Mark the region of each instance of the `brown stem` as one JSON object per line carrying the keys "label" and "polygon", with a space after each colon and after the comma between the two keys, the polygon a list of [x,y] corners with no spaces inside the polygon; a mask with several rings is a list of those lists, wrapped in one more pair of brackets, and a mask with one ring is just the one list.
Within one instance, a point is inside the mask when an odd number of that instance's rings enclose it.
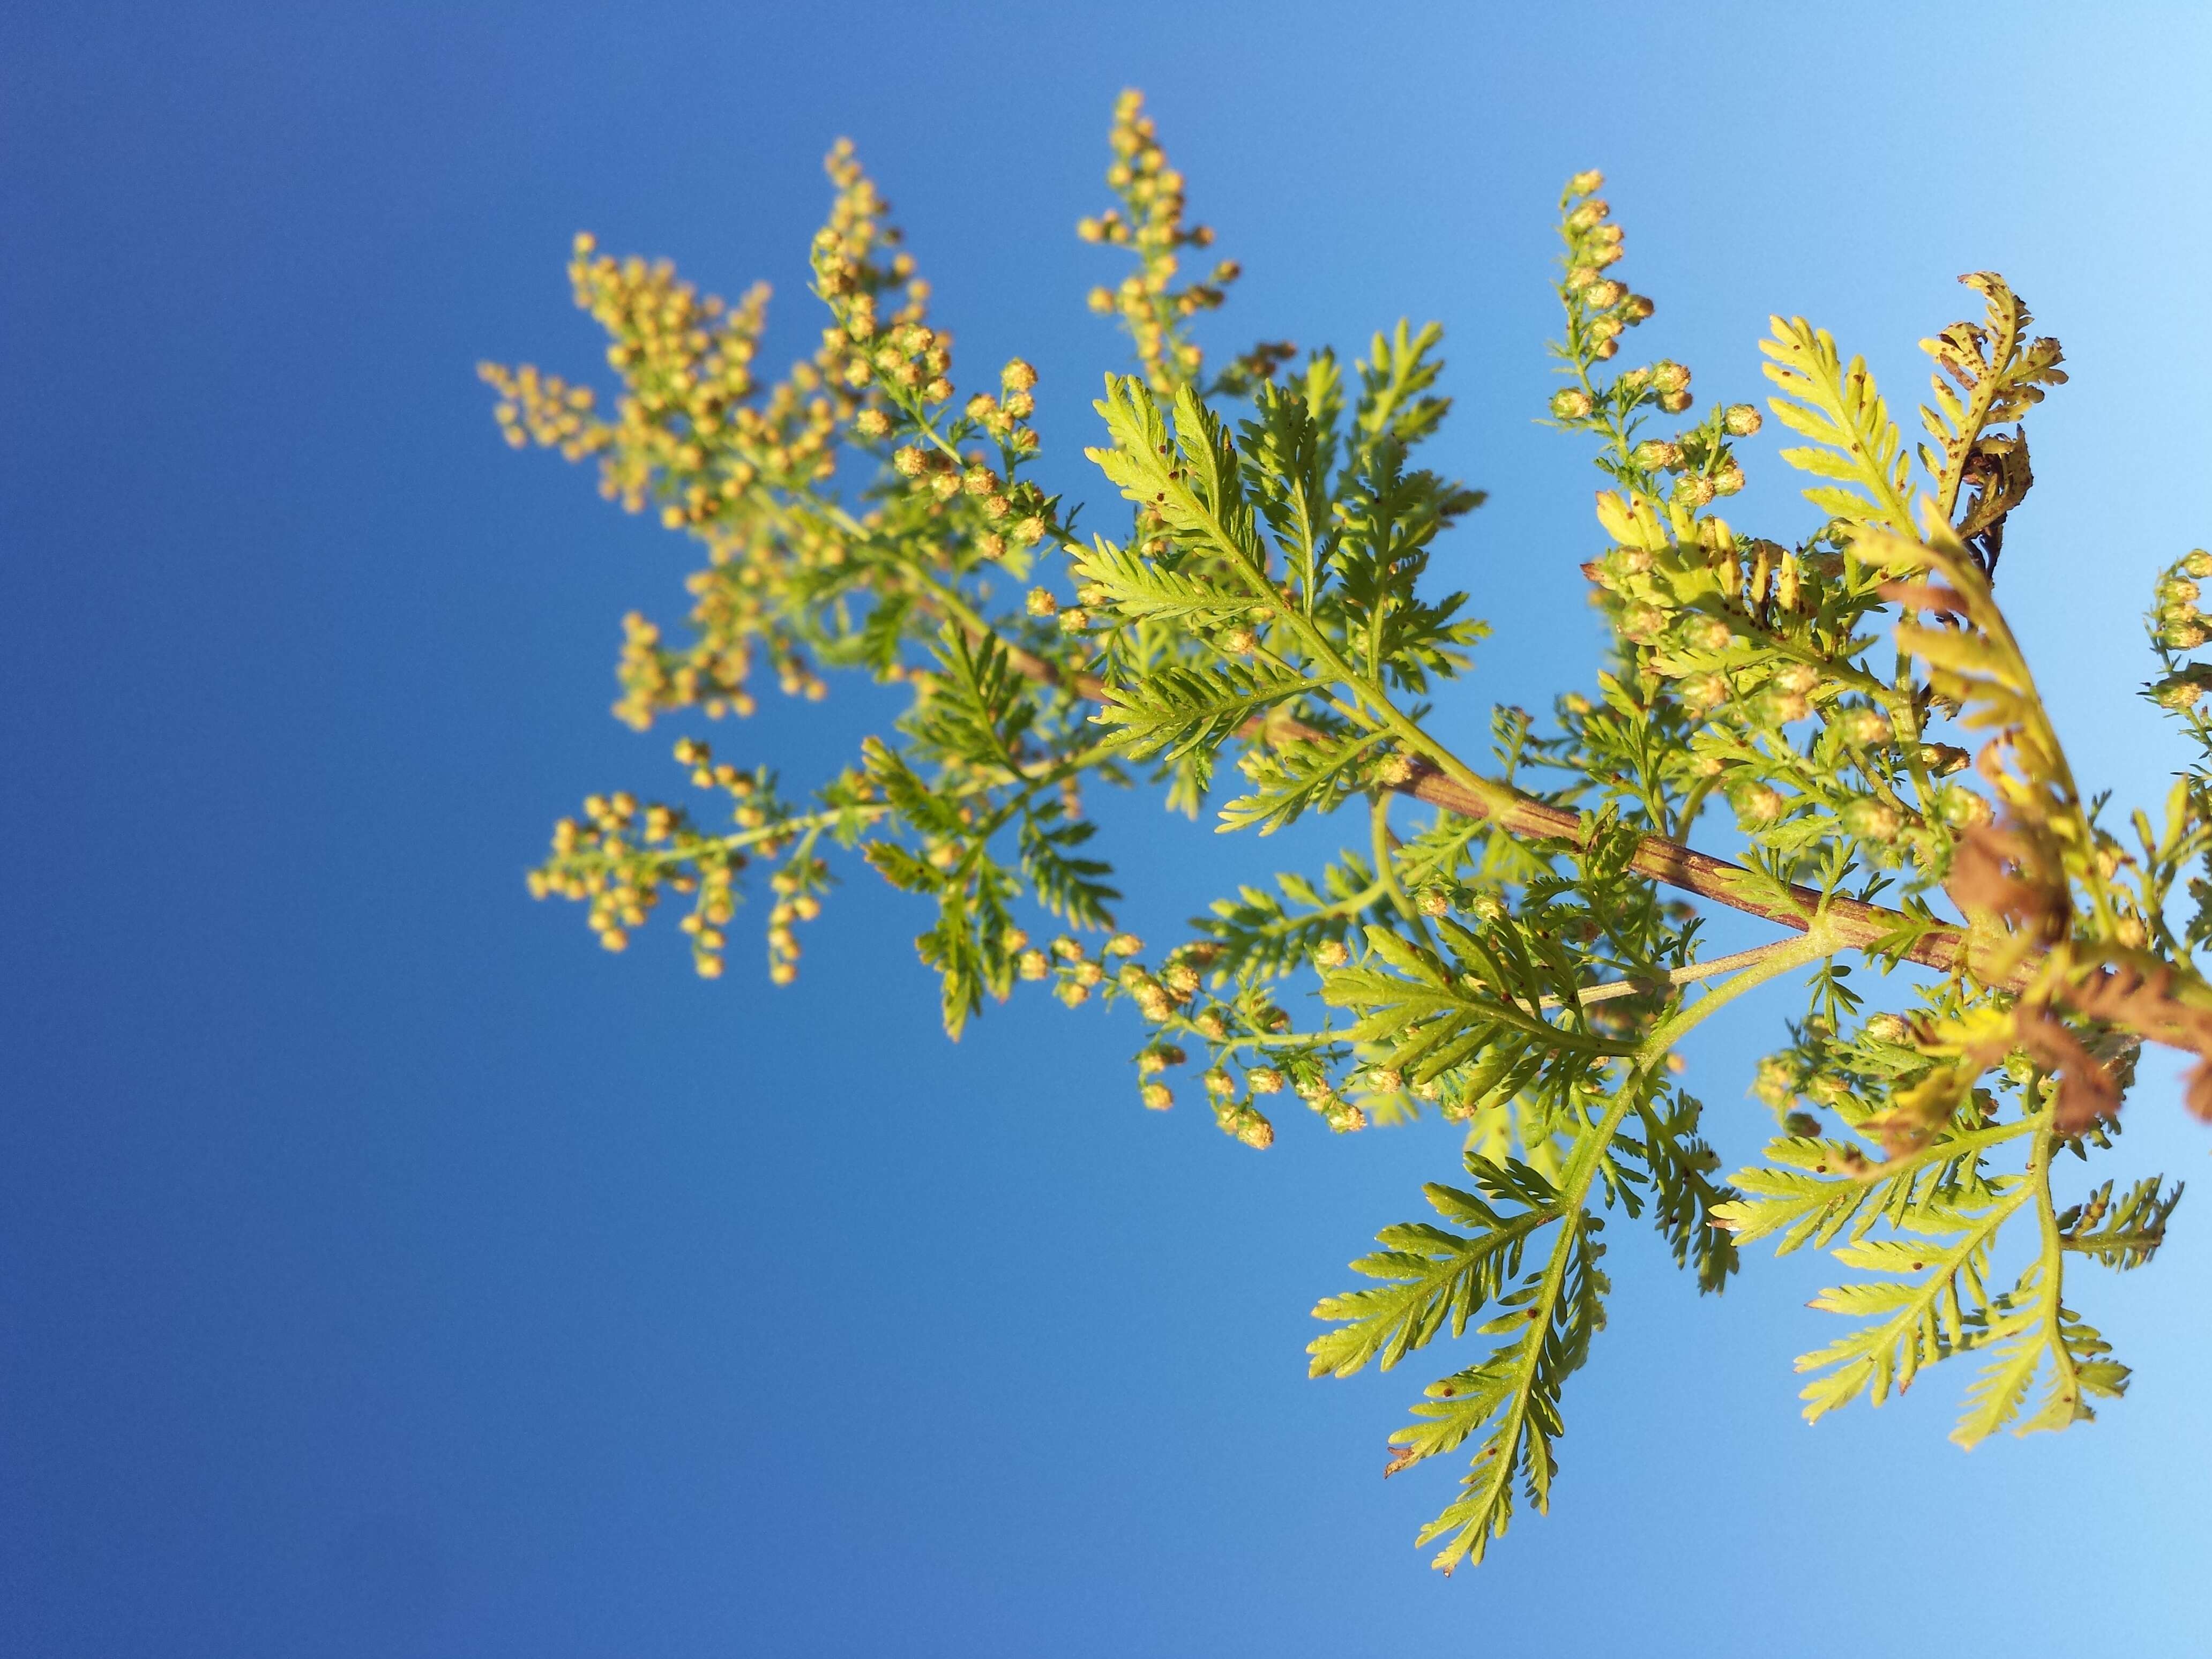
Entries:
{"label": "brown stem", "polygon": [[[1643,836],[1629,864],[1639,875],[1800,932],[1807,932],[1824,901],[1817,890],[1792,884],[1788,903],[1777,903],[1766,896],[1771,888],[1743,867],[1657,835]],[[1912,921],[1904,912],[1838,896],[1825,900],[1832,933],[1847,948],[1865,949]],[[1508,833],[1524,838],[1559,840],[1583,846],[1580,813],[1510,791],[1512,805],[1495,819]],[[1487,802],[1426,762],[1415,760],[1412,775],[1392,788],[1460,816],[1481,820],[1493,816]],[[1948,974],[1967,961],[1968,937],[1964,929],[1947,925],[1924,935],[1902,952],[1903,959]],[[1047,684],[1060,685],[1065,678],[1054,664],[1008,644],[1008,663],[1024,676]],[[1275,715],[1266,717],[1267,730],[1291,739],[1319,740],[1323,734],[1295,720]],[[1103,701],[1104,684],[1093,676],[1078,675],[1066,684],[1087,700]],[[2037,952],[2008,975],[2005,988],[2018,988],[2032,979],[2043,953]]]}

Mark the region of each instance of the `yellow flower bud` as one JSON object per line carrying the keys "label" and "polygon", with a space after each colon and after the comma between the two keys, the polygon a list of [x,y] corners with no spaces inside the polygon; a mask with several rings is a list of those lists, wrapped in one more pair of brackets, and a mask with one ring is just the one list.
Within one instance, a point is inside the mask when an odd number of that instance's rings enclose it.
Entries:
{"label": "yellow flower bud", "polygon": [[1747,826],[1757,827],[1771,823],[1780,817],[1784,806],[1784,798],[1777,790],[1764,783],[1754,783],[1746,787],[1736,795],[1734,804],[1740,817]]}

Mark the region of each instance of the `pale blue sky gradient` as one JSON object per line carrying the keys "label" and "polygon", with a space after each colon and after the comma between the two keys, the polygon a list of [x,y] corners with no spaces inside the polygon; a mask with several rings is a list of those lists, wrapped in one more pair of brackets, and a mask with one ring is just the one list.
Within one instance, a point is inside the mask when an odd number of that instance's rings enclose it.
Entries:
{"label": "pale blue sky gradient", "polygon": [[[819,326],[803,282],[829,141],[849,133],[897,206],[968,366],[1034,360],[1056,487],[1101,498],[1077,453],[1119,343],[1081,297],[1117,267],[1070,232],[1098,207],[1113,95],[1145,87],[1200,214],[1251,273],[1209,338],[1357,345],[1403,314],[1446,325],[1458,406],[1437,455],[1492,497],[1437,561],[1499,630],[1449,719],[1472,736],[1490,705],[1588,684],[1598,644],[1575,567],[1599,547],[1583,456],[1543,428],[1552,201],[1568,172],[1601,166],[1656,317],[1638,345],[1692,362],[1706,397],[1761,396],[1754,342],[1776,309],[1823,323],[1909,407],[1923,379],[1914,342],[1964,312],[1960,271],[2002,270],[2064,342],[2075,381],[2032,421],[2040,485],[2008,541],[2001,586],[2087,776],[2148,800],[2180,757],[2134,691],[2151,574],[2212,533],[2205,325],[2208,23],[2202,7],[810,6],[66,7],[30,0],[0,20],[1,769],[12,805],[0,984],[0,1651],[26,1656],[1222,1655],[2197,1654],[2212,1649],[2204,1317],[2212,1247],[2196,1194],[2155,1269],[2077,1291],[2140,1375],[2096,1426],[1961,1455],[1945,1441],[1958,1379],[1806,1429],[1789,1360],[1832,1334],[1803,1304],[1823,1267],[1758,1257],[1725,1299],[1700,1301],[1638,1224],[1614,1224],[1613,1323],[1571,1390],[1555,1514],[1522,1518],[1489,1567],[1446,1583],[1410,1540],[1451,1488],[1448,1466],[1376,1478],[1405,1405],[1456,1352],[1346,1384],[1304,1378],[1310,1304],[1455,1156],[1436,1128],[1334,1139],[1295,1120],[1264,1158],[1227,1142],[1199,1110],[1137,1108],[1127,1024],[1034,1000],[944,1042],[909,902],[863,875],[811,929],[800,983],[771,994],[741,915],[728,978],[702,985],[667,923],[617,960],[520,884],[551,820],[592,787],[674,788],[666,747],[606,718],[620,613],[677,613],[687,547],[603,507],[581,472],[501,447],[472,365],[486,356],[587,374],[602,360],[561,271],[579,227],[730,293],[771,279],[778,362]],[[1134,866],[1129,923],[1158,935],[1251,869],[1318,860],[1326,835],[1230,842],[1133,799],[1109,806],[1109,851]],[[846,756],[884,703],[848,687],[720,734],[804,783]],[[1771,995],[1700,1038],[1694,1075],[1731,1158],[1754,1152],[1766,1119],[1743,1086],[1789,1004]],[[2154,1059],[2112,1170],[2201,1174],[2209,1145]],[[1807,520],[1768,431],[1737,523],[1788,532]]]}

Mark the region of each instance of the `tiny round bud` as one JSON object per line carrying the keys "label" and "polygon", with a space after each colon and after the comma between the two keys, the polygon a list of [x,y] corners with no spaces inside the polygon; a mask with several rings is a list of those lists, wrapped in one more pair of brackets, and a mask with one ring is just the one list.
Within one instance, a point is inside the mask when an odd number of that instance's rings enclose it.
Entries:
{"label": "tiny round bud", "polygon": [[1795,1079],[1788,1062],[1778,1056],[1771,1055],[1760,1060],[1751,1088],[1753,1094],[1769,1106],[1780,1107],[1796,1097]]}
{"label": "tiny round bud", "polygon": [[1604,176],[1601,171],[1592,169],[1577,173],[1567,181],[1566,192],[1570,197],[1577,198],[1589,196],[1603,186]]}
{"label": "tiny round bud", "polygon": [[1006,391],[1017,392],[1030,391],[1038,383],[1037,371],[1024,359],[1015,358],[1009,361],[1002,371],[1001,383]]}
{"label": "tiny round bud", "polygon": [[1638,324],[1652,316],[1656,310],[1655,301],[1648,296],[1631,294],[1624,304],[1622,314],[1630,324]]}
{"label": "tiny round bud", "polygon": [[1710,504],[1718,492],[1715,481],[1704,474],[1686,474],[1678,480],[1674,492],[1677,497],[1694,507]]}
{"label": "tiny round bud", "polygon": [[1026,981],[1039,981],[1044,979],[1049,972],[1049,962],[1044,952],[1039,950],[1030,949],[1022,952],[1018,959],[1018,970],[1021,978]]}
{"label": "tiny round bud", "polygon": [[1657,401],[1662,410],[1670,414],[1680,414],[1689,409],[1694,401],[1693,395],[1686,390],[1663,392]]}
{"label": "tiny round bud", "polygon": [[1818,684],[1820,678],[1819,670],[1811,665],[1800,662],[1792,662],[1783,666],[1772,678],[1775,686],[1784,692],[1802,695],[1810,693]]}
{"label": "tiny round bud", "polygon": [[1893,1044],[1905,1042],[1910,1035],[1910,1028],[1906,1020],[1893,1013],[1885,1012],[1876,1014],[1868,1020],[1864,1028],[1864,1035],[1874,1041]]}
{"label": "tiny round bud", "polygon": [[1679,469],[1683,462],[1682,452],[1678,445],[1667,441],[1651,440],[1639,443],[1631,451],[1631,459],[1634,465],[1647,471],[1672,471]]}
{"label": "tiny round bud", "polygon": [[1990,822],[1994,815],[1989,802],[1978,794],[1963,788],[1953,787],[1944,793],[1942,802],[1942,812],[1946,823],[1959,828],[1980,826]]}
{"label": "tiny round bud", "polygon": [[1249,627],[1238,626],[1230,629],[1221,636],[1219,643],[1223,650],[1231,654],[1245,655],[1255,649],[1258,643],[1257,636]]}
{"label": "tiny round bud", "polygon": [[1026,597],[1025,608],[1028,614],[1034,617],[1047,617],[1055,616],[1059,611],[1058,599],[1048,590],[1042,587],[1036,587],[1030,590]]}
{"label": "tiny round bud", "polygon": [[[1641,643],[1650,643],[1663,628],[1665,619],[1662,613],[1650,605],[1638,604],[1627,607],[1621,615],[1619,626],[1620,633],[1626,637]],[[1587,712],[1586,699],[1584,708],[1575,712]]]}
{"label": "tiny round bud", "polygon": [[1712,475],[1712,487],[1718,495],[1730,495],[1739,492],[1745,487],[1746,477],[1740,465],[1730,459]]}
{"label": "tiny round bud", "polygon": [[1728,648],[1734,636],[1729,626],[1718,617],[1700,616],[1686,621],[1683,629],[1685,642],[1693,649],[1707,652],[1717,652]]}
{"label": "tiny round bud", "polygon": [[1133,956],[1142,951],[1143,946],[1141,939],[1129,933],[1117,933],[1109,939],[1103,947],[1103,953],[1110,955]]}
{"label": "tiny round bud", "polygon": [[2152,688],[2152,698],[2160,707],[2172,712],[2185,712],[2191,708],[2203,696],[2207,689],[2203,682],[2193,676],[2176,675],[2156,683]]}
{"label": "tiny round bud", "polygon": [[1740,818],[1748,826],[1755,827],[1771,823],[1779,817],[1784,807],[1784,797],[1776,790],[1765,783],[1755,783],[1747,787],[1736,794],[1734,803]]}
{"label": "tiny round bud", "polygon": [[1422,915],[1432,919],[1442,917],[1449,913],[1451,907],[1447,894],[1441,889],[1431,888],[1421,892],[1416,902],[1416,907]]}
{"label": "tiny round bud", "polygon": [[1173,1105],[1173,1091],[1164,1084],[1154,1080],[1144,1085],[1140,1091],[1143,1104],[1146,1109],[1155,1110],[1167,1110]]}
{"label": "tiny round bud", "polygon": [[1595,309],[1607,310],[1620,303],[1627,295],[1625,285],[1613,279],[1603,279],[1590,285],[1583,293],[1584,302]]}
{"label": "tiny round bud", "polygon": [[1677,392],[1686,389],[1692,378],[1691,370],[1686,366],[1670,360],[1662,360],[1652,367],[1652,380],[1655,386],[1662,392]]}
{"label": "tiny round bud", "polygon": [[1315,947],[1312,954],[1315,965],[1322,970],[1331,970],[1342,967],[1350,958],[1350,953],[1346,946],[1340,941],[1332,939],[1325,941]]}
{"label": "tiny round bud", "polygon": [[1724,424],[1728,433],[1739,437],[1747,437],[1759,432],[1762,424],[1761,412],[1754,406],[1747,403],[1729,406],[1724,414]]}
{"label": "tiny round bud", "polygon": [[1786,725],[1806,718],[1811,712],[1809,700],[1802,694],[1777,689],[1765,699],[1768,715],[1778,724]]}
{"label": "tiny round bud", "polygon": [[1720,675],[1711,673],[1698,673],[1686,677],[1677,686],[1677,696],[1683,707],[1694,715],[1701,717],[1728,701],[1728,685]]}
{"label": "tiny round bud", "polygon": [[1848,832],[1864,840],[1887,844],[1895,841],[1902,830],[1902,820],[1896,810],[1885,803],[1869,798],[1850,801],[1841,814],[1842,823]]}
{"label": "tiny round bud", "polygon": [[2212,631],[2203,620],[2193,617],[2170,621],[2160,630],[2160,641],[2170,649],[2179,651],[2193,651],[2212,638]]}
{"label": "tiny round bud", "polygon": [[2212,577],[2212,553],[2202,549],[2192,550],[2182,562],[2182,567],[2190,576],[2196,578]]}
{"label": "tiny round bud", "polygon": [[1555,418],[1564,421],[1581,420],[1591,413],[1592,403],[1588,394],[1578,388],[1569,387],[1555,392],[1550,400],[1550,410]]}
{"label": "tiny round bud", "polygon": [[1840,724],[1846,740],[1856,745],[1869,745],[1887,741],[1892,734],[1892,725],[1887,715],[1878,709],[1861,707],[1847,710],[1841,718]]}

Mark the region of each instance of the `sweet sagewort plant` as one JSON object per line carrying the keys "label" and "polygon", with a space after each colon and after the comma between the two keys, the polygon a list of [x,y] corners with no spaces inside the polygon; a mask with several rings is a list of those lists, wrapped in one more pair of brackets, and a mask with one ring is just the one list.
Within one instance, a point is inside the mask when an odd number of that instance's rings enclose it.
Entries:
{"label": "sweet sagewort plant", "polygon": [[[1921,343],[1935,363],[1922,441],[1909,444],[1863,365],[1802,319],[1777,319],[1761,348],[1818,522],[1794,539],[1746,535],[1716,510],[1744,481],[1732,447],[1764,418],[1745,404],[1692,419],[1691,371],[1672,361],[1614,368],[1626,331],[1653,312],[1618,276],[1624,240],[1589,172],[1563,194],[1557,427],[1594,447],[1602,545],[1584,568],[1614,635],[1594,693],[1561,696],[1548,724],[1501,708],[1482,759],[1447,747],[1428,717],[1486,628],[1423,580],[1434,543],[1483,497],[1413,463],[1443,418],[1436,326],[1380,334],[1357,364],[1268,343],[1210,376],[1189,331],[1237,277],[1230,261],[1193,280],[1185,262],[1211,245],[1133,93],[1112,124],[1114,207],[1078,229],[1135,263],[1089,300],[1133,337],[1139,373],[1107,377],[1091,460],[1130,507],[1116,534],[1075,532],[1074,510],[1034,483],[1036,373],[1018,359],[966,392],[884,200],[842,143],[828,158],[836,196],[811,262],[828,319],[818,351],[771,384],[755,373],[767,291],[726,306],[655,265],[575,246],[575,297],[609,331],[617,399],[529,368],[484,368],[507,440],[599,462],[602,493],[703,544],[684,635],[627,617],[616,713],[641,730],[665,714],[751,713],[756,669],[809,699],[841,668],[906,688],[906,712],[805,797],[687,735],[674,748],[703,806],[595,794],[561,823],[531,890],[578,901],[611,951],[675,895],[700,974],[720,975],[741,879],[766,867],[769,977],[787,982],[842,853],[934,912],[919,954],[939,975],[947,1031],[1030,982],[1067,1004],[1129,1002],[1147,1029],[1135,1062],[1144,1104],[1164,1109],[1183,1066],[1224,1132],[1260,1150],[1297,1103],[1336,1133],[1434,1114],[1464,1130],[1464,1182],[1425,1188],[1432,1218],[1387,1227],[1352,1289],[1320,1302],[1312,1371],[1342,1376],[1474,1329],[1475,1356],[1426,1389],[1384,1472],[1474,1445],[1461,1492],[1421,1534],[1447,1571],[1504,1534],[1516,1500],[1547,1507],[1564,1386],[1604,1321],[1604,1216],[1647,1217],[1703,1289],[1719,1291],[1749,1241],[1829,1247],[1850,1278],[1816,1299],[1849,1327],[1800,1362],[1807,1417],[1903,1389],[1937,1359],[1977,1356],[1954,1439],[2070,1425],[2129,1378],[2075,1304],[2069,1268],[2139,1267],[2160,1249],[2180,1186],[2057,1176],[2109,1149],[2143,1042],[2194,1055],[2187,1103],[2212,1118],[2211,882],[2212,746],[2199,550],[2160,577],[2148,626],[2162,672],[2148,691],[2197,745],[2159,820],[2109,823],[2077,782],[1994,592],[2007,523],[2033,482],[2021,416],[2064,379],[2059,350],[1998,276],[1966,276],[1980,313]],[[1083,787],[1158,785],[1172,807],[1264,835],[1311,813],[1358,819],[1358,843],[1322,870],[1240,887],[1164,951],[1117,930]],[[1779,1122],[1764,1164],[1722,1179],[1674,1052],[1692,1029],[1750,988],[1791,975],[1808,1002],[1752,1085]],[[1771,943],[1701,958],[1700,920],[1718,906],[1772,925]],[[2012,1283],[1992,1278],[1993,1249],[2008,1232],[2030,1256]],[[1692,847],[1733,815],[1734,860]]]}

